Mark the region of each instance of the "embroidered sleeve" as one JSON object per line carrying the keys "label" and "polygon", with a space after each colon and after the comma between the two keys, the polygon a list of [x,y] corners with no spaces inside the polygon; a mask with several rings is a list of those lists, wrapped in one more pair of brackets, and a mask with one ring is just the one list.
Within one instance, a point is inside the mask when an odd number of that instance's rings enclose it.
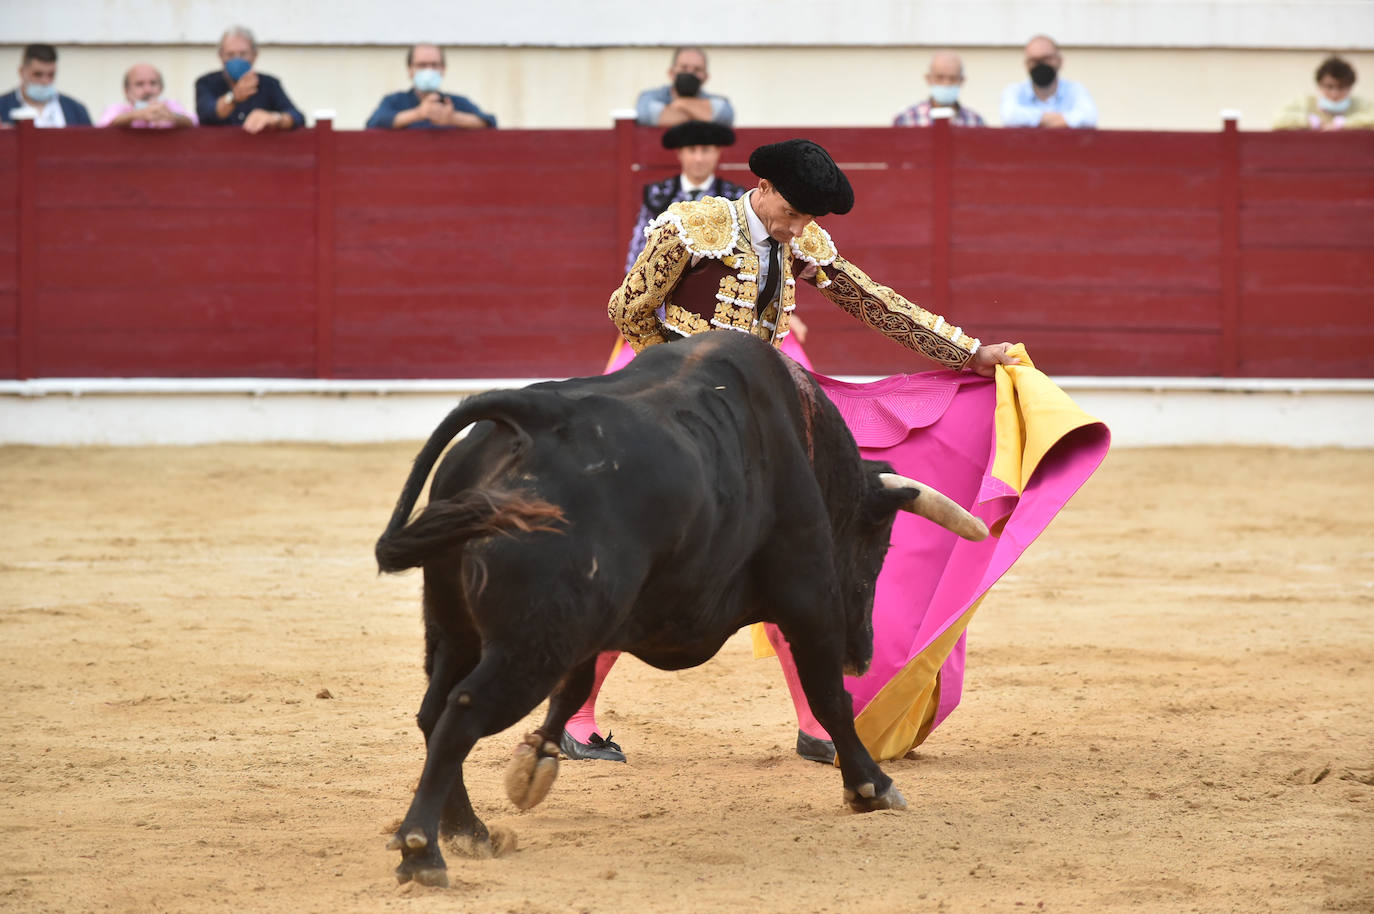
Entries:
{"label": "embroidered sleeve", "polygon": [[643,250],[645,243],[645,234],[652,217],[648,204],[641,206],[638,218],[633,230],[628,248],[626,262],[624,268],[627,274],[632,268],[639,255]]}
{"label": "embroidered sleeve", "polygon": [[837,254],[830,265],[818,265],[814,281],[821,294],[852,316],[894,340],[945,367],[955,369],[963,368],[980,345],[979,341],[946,322],[944,318],[915,305],[890,288],[877,284],[861,270]]}
{"label": "embroidered sleeve", "polygon": [[637,354],[649,346],[667,341],[655,311],[664,304],[691,261],[690,253],[672,225],[657,225],[648,236],[645,247],[629,270],[623,282],[610,299],[607,313]]}

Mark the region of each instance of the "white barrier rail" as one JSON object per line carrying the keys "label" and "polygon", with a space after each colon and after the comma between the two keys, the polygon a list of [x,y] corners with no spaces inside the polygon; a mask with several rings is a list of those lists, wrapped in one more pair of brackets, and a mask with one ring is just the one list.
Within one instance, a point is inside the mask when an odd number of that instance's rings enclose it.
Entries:
{"label": "white barrier rail", "polygon": [[[80,446],[85,445],[189,445],[226,442],[291,441],[353,443],[423,439],[461,398],[489,389],[523,386],[541,379],[340,380],[240,378],[210,379],[135,379],[47,379],[0,382],[0,445]],[[1054,379],[1084,410],[1108,423],[1116,446],[1229,445],[1374,448],[1374,379],[1274,379],[1063,377]],[[841,380],[863,382],[874,378],[846,377]]]}

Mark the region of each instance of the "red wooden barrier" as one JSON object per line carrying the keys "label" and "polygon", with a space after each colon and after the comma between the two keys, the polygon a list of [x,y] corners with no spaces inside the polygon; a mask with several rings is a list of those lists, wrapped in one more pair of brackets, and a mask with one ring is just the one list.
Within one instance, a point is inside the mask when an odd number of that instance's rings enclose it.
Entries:
{"label": "red wooden barrier", "polygon": [[[641,185],[676,171],[658,133],[621,123],[613,130],[449,132],[334,132],[326,120],[313,130],[253,138],[234,131],[0,130],[0,376],[544,377],[599,372],[614,339],[604,304],[618,282]],[[968,130],[940,124],[930,130],[881,128],[749,129],[725,155],[723,175],[748,185],[747,152],[759,144],[803,133],[826,146],[849,173],[858,199],[852,214],[822,220],[845,254],[876,278],[989,340],[1024,340],[1040,365],[1054,374],[1370,377],[1374,368],[1374,135]],[[921,360],[865,329],[804,286],[798,304],[812,331],[807,347],[820,370],[834,374],[874,374],[926,369]]]}

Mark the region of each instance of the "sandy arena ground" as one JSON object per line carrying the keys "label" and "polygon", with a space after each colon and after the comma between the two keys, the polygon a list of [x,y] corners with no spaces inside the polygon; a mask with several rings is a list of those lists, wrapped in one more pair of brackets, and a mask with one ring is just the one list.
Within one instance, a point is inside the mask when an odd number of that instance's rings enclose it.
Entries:
{"label": "sandy arena ground", "polygon": [[986,603],[971,627],[968,686],[962,708],[910,759],[886,766],[913,808],[858,817],[842,809],[839,773],[794,756],[795,724],[776,663],[752,660],[743,635],[703,668],[665,674],[626,657],[603,691],[603,718],[629,753],[630,765],[566,761],[547,801],[523,814],[505,800],[500,773],[522,726],[479,743],[466,769],[475,806],[490,825],[515,832],[518,849],[496,860],[449,859],[452,888],[397,887],[386,833],[404,812],[424,755],[413,717],[424,688],[417,574],[379,579],[370,557],[416,446],[273,446],[147,449],[0,448],[0,910],[32,912],[666,912],[1112,911],[1285,912],[1374,909],[1374,452],[1249,449],[1118,450]]}

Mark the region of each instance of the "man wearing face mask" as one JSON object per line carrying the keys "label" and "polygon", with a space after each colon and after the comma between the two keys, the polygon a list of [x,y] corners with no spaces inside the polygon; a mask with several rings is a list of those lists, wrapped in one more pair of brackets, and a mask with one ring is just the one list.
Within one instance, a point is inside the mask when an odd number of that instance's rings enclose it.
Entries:
{"label": "man wearing face mask", "polygon": [[1354,68],[1340,57],[1332,56],[1323,61],[1316,72],[1317,93],[1298,100],[1285,107],[1275,119],[1274,130],[1302,130],[1335,131],[1347,129],[1374,129],[1374,105],[1363,99],[1354,97],[1351,92],[1357,77]]}
{"label": "man wearing face mask", "polygon": [[899,113],[894,120],[893,126],[918,127],[930,126],[932,122],[930,111],[934,108],[944,107],[952,109],[954,113],[950,121],[955,126],[984,126],[984,120],[977,112],[960,104],[959,96],[964,80],[962,60],[951,51],[940,51],[932,57],[925,80],[929,88],[929,97]]}
{"label": "man wearing face mask", "polygon": [[703,92],[702,88],[709,77],[705,52],[699,47],[683,47],[675,50],[668,73],[670,84],[641,92],[636,102],[637,122],[640,126],[671,127],[690,120],[708,121],[731,127],[735,116],[728,98]]}
{"label": "man wearing face mask", "polygon": [[20,86],[0,99],[0,123],[13,124],[13,111],[24,106],[36,110],[35,126],[43,127],[92,126],[87,109],[80,102],[58,92],[56,87],[57,53],[55,48],[48,44],[30,44],[23,49],[19,71]]}
{"label": "man wearing face mask", "polygon": [[109,105],[96,125],[102,127],[152,128],[181,128],[195,126],[197,122],[194,114],[188,112],[174,100],[163,96],[164,85],[162,75],[154,66],[145,63],[132,66],[124,76],[125,102]]}
{"label": "man wearing face mask", "polygon": [[450,128],[477,130],[497,127],[496,118],[484,112],[464,96],[445,93],[440,90],[446,66],[443,49],[431,44],[418,44],[407,52],[406,62],[412,89],[386,95],[366,122],[368,129],[419,129]]}
{"label": "man wearing face mask", "polygon": [[1097,127],[1097,109],[1088,91],[1079,83],[1059,78],[1063,60],[1057,45],[1049,36],[1039,35],[1031,39],[1025,47],[1025,65],[1030,77],[1025,81],[1011,84],[1003,90],[1000,109],[1003,125],[1009,127],[1033,127],[1064,128]]}
{"label": "man wearing face mask", "polygon": [[277,78],[253,69],[259,50],[252,32],[241,25],[227,29],[221,39],[218,52],[223,68],[204,75],[196,81],[196,105],[200,123],[204,126],[238,126],[250,133],[287,131],[304,126],[305,118],[291,101]]}

